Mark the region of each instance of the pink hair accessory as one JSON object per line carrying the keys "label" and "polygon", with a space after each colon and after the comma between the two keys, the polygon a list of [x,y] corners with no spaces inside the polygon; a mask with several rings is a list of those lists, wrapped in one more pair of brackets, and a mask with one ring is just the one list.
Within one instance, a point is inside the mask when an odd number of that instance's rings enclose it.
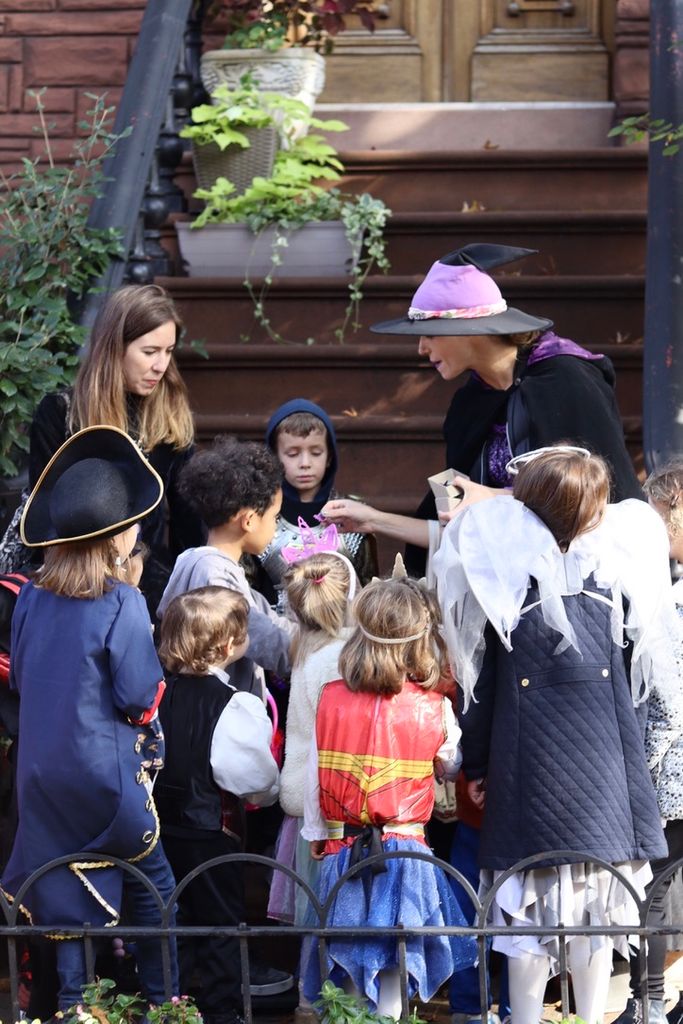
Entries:
{"label": "pink hair accessory", "polygon": [[285,562],[291,564],[302,560],[316,554],[331,553],[336,553],[339,546],[339,538],[336,524],[332,523],[323,530],[321,534],[317,536],[314,531],[302,517],[298,517],[298,524],[302,546],[289,545],[282,548],[281,555]]}
{"label": "pink hair accessory", "polygon": [[320,584],[324,581],[325,577],[326,576],[322,576],[314,578],[313,577],[312,582],[315,584]]}

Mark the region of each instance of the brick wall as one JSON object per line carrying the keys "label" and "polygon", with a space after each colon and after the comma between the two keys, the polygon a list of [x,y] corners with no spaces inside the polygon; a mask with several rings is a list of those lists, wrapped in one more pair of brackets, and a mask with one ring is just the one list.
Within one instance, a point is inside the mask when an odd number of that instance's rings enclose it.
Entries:
{"label": "brick wall", "polygon": [[50,133],[57,160],[66,157],[79,130],[78,123],[91,104],[85,93],[107,94],[109,104],[118,101],[147,0],[0,0],[0,167],[6,172],[11,171],[23,156],[36,157],[44,148],[34,129],[39,120],[29,90],[46,87],[44,101],[52,127]]}

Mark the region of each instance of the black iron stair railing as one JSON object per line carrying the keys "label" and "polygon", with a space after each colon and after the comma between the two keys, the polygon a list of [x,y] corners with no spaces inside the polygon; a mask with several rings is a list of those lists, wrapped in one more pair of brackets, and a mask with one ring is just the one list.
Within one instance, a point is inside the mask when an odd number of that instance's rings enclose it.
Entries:
{"label": "black iron stair railing", "polygon": [[120,141],[103,169],[107,179],[102,196],[92,206],[89,221],[90,227],[119,229],[122,240],[122,256],[112,261],[98,284],[98,289],[86,297],[78,318],[86,325],[92,325],[103,296],[126,282],[142,284],[151,282],[156,275],[173,273],[172,262],[160,243],[161,227],[171,213],[185,210],[184,196],[172,180],[185,148],[178,131],[188,121],[190,108],[201,99],[203,93],[198,71],[201,46],[201,28],[206,0],[148,0],[114,125],[114,131],[120,133],[130,127],[130,133]]}

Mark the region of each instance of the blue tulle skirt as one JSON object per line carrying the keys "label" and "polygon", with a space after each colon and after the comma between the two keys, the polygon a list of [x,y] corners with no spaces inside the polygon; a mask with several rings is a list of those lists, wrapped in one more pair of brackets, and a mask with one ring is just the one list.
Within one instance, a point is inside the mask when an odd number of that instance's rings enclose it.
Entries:
{"label": "blue tulle skirt", "polygon": [[[407,858],[396,858],[385,861],[386,871],[378,874],[363,871],[342,885],[329,912],[327,923],[331,927],[458,926],[466,923],[443,869],[430,861]],[[414,935],[406,937],[406,958],[409,997],[417,996],[426,1003],[453,973],[477,963],[477,948],[474,938],[462,936]],[[398,951],[396,937],[364,937],[332,940],[327,942],[327,970],[332,981],[340,986],[348,975],[358,990],[364,993],[373,1006],[377,1005],[380,971],[398,967]],[[345,847],[339,854],[326,857],[323,862],[318,897],[324,905],[337,880],[348,870],[351,847]],[[318,998],[322,982],[317,939],[312,946],[307,963],[303,965],[305,995],[310,1001]],[[383,852],[406,851],[429,852],[429,848],[416,840],[388,838],[382,842]]]}

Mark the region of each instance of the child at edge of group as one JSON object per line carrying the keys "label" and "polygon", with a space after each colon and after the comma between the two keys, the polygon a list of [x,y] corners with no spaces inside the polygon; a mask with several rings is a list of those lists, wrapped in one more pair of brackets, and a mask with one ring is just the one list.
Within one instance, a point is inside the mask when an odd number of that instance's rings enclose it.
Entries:
{"label": "child at edge of group", "polygon": [[[307,759],[315,727],[315,718],[321,689],[328,681],[339,679],[339,654],[351,633],[349,611],[357,584],[356,572],[349,560],[337,552],[317,554],[296,562],[288,568],[283,578],[290,610],[298,621],[300,631],[294,648],[286,724],[285,754],[280,783],[280,804],[285,814],[279,833],[275,853],[275,859],[291,868],[316,892],[320,863],[311,857],[309,844],[300,836],[304,812],[304,784]],[[269,917],[300,926],[313,921],[306,893],[283,872],[275,871],[273,877],[268,908]],[[300,984],[300,1007],[307,1007]]]}
{"label": "child at edge of group", "polygon": [[[608,506],[609,476],[604,460],[573,445],[560,445],[519,455],[505,467],[513,478],[513,494],[484,500],[467,508],[447,525],[434,564],[452,664],[462,692],[463,767],[472,799],[484,812],[479,853],[481,899],[495,886],[490,919],[494,926],[595,926],[594,935],[568,937],[567,954],[578,1018],[600,1022],[605,1012],[614,948],[628,958],[629,938],[600,935],[600,927],[638,924],[638,911],[620,878],[588,859],[591,855],[615,866],[643,900],[651,872],[649,863],[667,852],[643,741],[645,700],[651,688],[669,694],[679,685],[672,650],[675,621],[668,570],[668,542],[660,520],[644,502],[632,499]],[[548,977],[559,969],[558,937],[503,935],[493,937],[493,948],[507,955],[512,1024],[538,1024]],[[518,862],[538,854],[539,863],[500,882],[501,876]],[[567,850],[566,856],[544,860],[542,854]]]}
{"label": "child at edge of group", "polygon": [[[435,689],[447,672],[445,648],[439,632],[440,616],[434,598],[421,584],[407,578],[372,581],[353,602],[355,629],[340,654],[341,679],[329,683],[322,689],[307,769],[302,837],[310,841],[312,858],[322,860],[318,898],[324,903],[336,881],[358,860],[376,853],[400,851],[430,854],[424,833],[434,805],[434,774],[454,779],[460,765],[459,730],[450,701]],[[464,924],[464,918],[444,873],[431,859],[396,857],[370,867],[344,884],[330,909],[326,924],[339,927],[452,926]],[[332,939],[326,944],[330,979],[365,997],[378,1013],[398,1020],[402,1013],[397,941],[392,937]],[[417,934],[406,938],[407,993],[427,1002],[452,973],[476,961],[476,944],[472,937]],[[304,991],[308,999],[316,999],[320,988],[320,967],[315,940],[305,970]]]}
{"label": "child at edge of group", "polygon": [[297,625],[273,611],[264,597],[250,587],[240,561],[244,554],[260,555],[273,538],[282,498],[282,470],[276,458],[265,446],[228,437],[218,437],[208,449],[196,452],[182,470],[179,482],[180,492],[208,527],[207,545],[186,550],[178,558],[157,610],[161,619],[171,600],[180,594],[205,586],[223,586],[242,594],[249,606],[249,652],[231,666],[231,683],[238,689],[256,693],[265,698],[264,668],[286,678],[290,667],[290,647]]}
{"label": "child at edge of group", "polygon": [[[646,732],[646,750],[668,847],[668,856],[651,864],[654,878],[646,890],[648,897],[654,889],[647,918],[648,926],[664,926],[679,918],[683,893],[679,872],[670,873],[672,865],[683,855],[683,690],[678,692],[674,701],[665,701],[655,689],[649,698]],[[667,529],[670,558],[683,564],[683,460],[677,459],[656,468],[646,479],[643,488],[650,504],[661,517]],[[651,1024],[679,1024],[683,1017],[683,993],[679,992],[679,1000],[667,1015],[665,1005],[665,971],[668,938],[662,934],[648,937],[647,957],[648,979],[648,1019]],[[632,995],[614,1024],[634,1024],[642,1022],[643,1004],[638,957],[633,953],[630,959],[630,988]],[[681,629],[675,654],[683,680],[683,582],[680,578],[672,587]]]}
{"label": "child at edge of group", "polygon": [[[1,884],[9,899],[35,870],[56,858],[82,851],[83,856],[43,874],[25,895],[22,904],[34,925],[81,929],[85,921],[96,927],[118,924],[125,904],[127,924],[153,928],[162,925],[157,897],[166,904],[176,885],[160,841],[150,776],[162,765],[163,739],[157,727],[157,708],[164,691],[163,673],[153,644],[151,620],[137,584],[140,568],[134,557],[139,522],[163,500],[163,482],[131,438],[118,428],[93,426],[71,435],[51,458],[29,497],[21,519],[21,540],[27,547],[44,549],[44,564],[20,593],[12,620],[10,684],[20,694],[17,769],[18,831]],[[62,1012],[81,1002],[87,975],[83,941],[56,933],[57,1007]],[[178,992],[175,940],[169,940],[171,992],[166,992],[159,939],[149,936],[135,942],[139,983],[147,1000],[157,1005]],[[108,861],[92,861],[93,853],[114,856],[134,864],[154,888]]]}
{"label": "child at edge of group", "polygon": [[[283,577],[286,565],[281,556],[282,547],[301,545],[302,539],[299,520],[303,519],[316,537],[326,529],[318,520],[321,509],[335,493],[333,487],[338,468],[338,455],[336,435],[331,419],[319,405],[305,399],[295,398],[281,405],[271,416],[266,429],[265,442],[278,458],[284,473],[282,506],[274,538],[258,559],[260,565],[253,585],[280,611],[285,609]],[[339,536],[339,551],[349,558],[362,585],[366,584],[378,571],[375,539],[373,535],[349,532]]]}
{"label": "child at edge of group", "polygon": [[[166,743],[166,761],[155,790],[164,848],[177,880],[212,858],[241,852],[241,838],[224,824],[225,803],[238,804],[243,799],[260,806],[272,804],[278,796],[278,768],[270,750],[272,727],[262,700],[254,694],[237,691],[231,684],[227,668],[246,652],[249,605],[241,595],[224,587],[208,586],[181,594],[168,604],[162,620],[159,656],[167,671],[167,689],[160,716]],[[180,990],[189,991],[195,963],[200,970],[201,986],[197,999],[205,1024],[239,1024],[243,1021],[239,940],[213,935],[178,939]],[[181,925],[236,925],[244,919],[244,872],[240,863],[226,863],[199,874],[179,896],[178,920]],[[240,817],[233,807],[230,822]]]}

